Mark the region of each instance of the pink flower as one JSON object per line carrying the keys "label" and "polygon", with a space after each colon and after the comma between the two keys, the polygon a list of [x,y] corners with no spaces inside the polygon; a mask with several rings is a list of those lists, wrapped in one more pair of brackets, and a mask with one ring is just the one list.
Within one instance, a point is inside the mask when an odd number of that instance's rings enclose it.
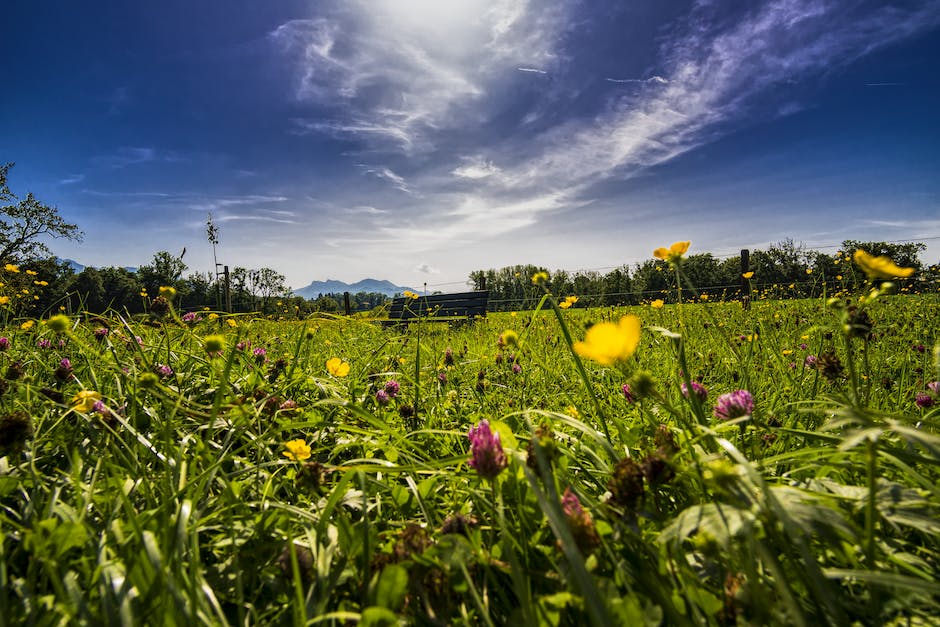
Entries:
{"label": "pink flower", "polygon": [[[691,381],[691,387],[694,394],[700,401],[705,401],[707,397],[708,393],[706,388],[696,381]],[[685,398],[689,398],[689,393],[686,385],[683,381],[681,385],[681,390],[682,394]]]}
{"label": "pink flower", "polygon": [[471,458],[468,464],[477,471],[479,475],[485,479],[492,480],[507,466],[508,462],[501,445],[499,434],[491,430],[488,421],[484,419],[474,427],[469,428],[468,436],[471,446]]}
{"label": "pink flower", "polygon": [[738,390],[733,392],[722,395],[717,400],[717,404],[714,410],[714,415],[718,418],[724,420],[732,420],[741,417],[750,415],[754,409],[754,400],[752,394],[746,390]]}

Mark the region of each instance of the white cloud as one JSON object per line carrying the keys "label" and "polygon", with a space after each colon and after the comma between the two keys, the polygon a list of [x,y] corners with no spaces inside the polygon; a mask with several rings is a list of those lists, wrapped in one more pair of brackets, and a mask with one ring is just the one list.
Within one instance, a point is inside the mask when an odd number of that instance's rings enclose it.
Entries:
{"label": "white cloud", "polygon": [[415,270],[421,273],[426,274],[439,274],[439,270],[430,266],[426,263],[421,263],[415,267]]}
{"label": "white cloud", "polygon": [[551,129],[540,140],[538,151],[505,176],[535,190],[561,182],[569,186],[588,185],[613,177],[626,178],[656,164],[663,163],[720,135],[719,125],[746,116],[752,99],[771,87],[800,76],[826,71],[940,22],[940,9],[937,4],[906,10],[888,6],[848,12],[836,3],[826,4],[807,0],[779,0],[761,6],[729,24],[708,13],[709,4],[692,13],[686,28],[664,43],[662,65],[668,68],[668,81],[658,76],[647,79],[662,87],[613,100],[606,111],[590,120],[577,120]]}
{"label": "white cloud", "polygon": [[472,105],[487,94],[488,86],[505,66],[515,67],[520,59],[546,66],[555,59],[552,49],[563,22],[558,10],[529,11],[526,0],[454,0],[444,3],[425,0],[358,1],[335,6],[328,2],[318,8],[323,12],[317,18],[287,21],[270,33],[270,38],[292,57],[297,68],[296,98],[331,110],[331,116],[296,120],[298,130],[384,142],[390,147],[409,153],[434,149],[436,132],[476,121],[477,113]]}
{"label": "white cloud", "polygon": [[491,161],[486,160],[482,157],[477,156],[464,158],[465,164],[450,171],[453,175],[461,178],[474,179],[482,179],[499,173],[500,169],[494,165]]}
{"label": "white cloud", "polygon": [[360,166],[365,168],[364,171],[365,174],[370,174],[378,178],[391,182],[393,186],[401,191],[408,193],[412,192],[404,178],[397,174],[387,167],[376,167]]}
{"label": "white cloud", "polygon": [[59,185],[69,185],[81,182],[85,180],[85,174],[74,174],[69,176],[58,181]]}

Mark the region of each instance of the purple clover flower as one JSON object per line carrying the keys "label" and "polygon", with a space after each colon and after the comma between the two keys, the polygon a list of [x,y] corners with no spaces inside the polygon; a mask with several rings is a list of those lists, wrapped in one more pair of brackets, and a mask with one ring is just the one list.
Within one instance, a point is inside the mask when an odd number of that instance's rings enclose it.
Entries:
{"label": "purple clover flower", "polygon": [[926,386],[931,393],[936,396],[940,396],[940,381],[933,381],[926,384]]}
{"label": "purple clover flower", "polygon": [[443,372],[439,372],[437,376],[438,380],[441,385],[446,385],[448,381],[447,374],[448,373],[441,371]]}
{"label": "purple clover flower", "polygon": [[100,327],[95,329],[94,334],[95,339],[100,342],[104,340],[109,334],[109,330],[104,327]]}
{"label": "purple clover flower", "polygon": [[167,365],[163,364],[156,364],[154,370],[163,378],[171,377],[174,373],[171,367]]}
{"label": "purple clover flower", "polygon": [[203,319],[195,312],[188,312],[183,315],[181,319],[183,323],[190,324],[195,324],[201,321]]}
{"label": "purple clover flower", "polygon": [[570,487],[567,487],[562,497],[561,503],[563,511],[566,517],[571,518],[583,516],[584,511],[579,499],[575,493],[571,491]]}
{"label": "purple clover flower", "polygon": [[624,396],[627,402],[632,403],[636,401],[636,399],[632,392],[630,384],[623,384],[621,389]]}
{"label": "purple clover flower", "polygon": [[396,398],[400,392],[400,384],[395,380],[390,380],[385,383],[384,390],[388,396],[392,399]]}
{"label": "purple clover flower", "polygon": [[[693,394],[701,401],[705,401],[707,397],[708,393],[707,389],[702,385],[696,381],[692,381],[691,386]],[[689,390],[684,382],[680,385],[682,394],[685,398],[689,398]]]}
{"label": "purple clover flower", "polygon": [[11,344],[9,338],[4,336],[5,337],[0,337],[0,351],[5,351],[9,349]]}
{"label": "purple clover flower", "polygon": [[515,374],[519,374],[522,372],[522,368],[520,364],[516,363],[513,363],[512,368],[512,372]]}
{"label": "purple clover flower", "polygon": [[41,349],[50,349],[52,346],[51,340],[45,338],[37,340],[37,347]]}
{"label": "purple clover flower", "polygon": [[933,397],[926,393],[921,392],[916,395],[915,400],[915,404],[919,407],[923,409],[928,409],[933,406],[935,402]]}
{"label": "purple clover flower", "polygon": [[817,359],[816,355],[807,355],[804,360],[804,367],[812,369],[816,367]]}
{"label": "purple clover flower", "polygon": [[375,396],[375,400],[380,406],[384,406],[388,405],[391,399],[388,393],[384,389],[376,390]]}
{"label": "purple clover flower", "polygon": [[475,427],[471,427],[468,433],[468,437],[471,447],[471,458],[468,464],[476,470],[479,475],[485,479],[492,480],[508,465],[508,461],[504,453],[498,433],[491,430],[488,421],[484,418]]}
{"label": "purple clover flower", "polygon": [[721,395],[717,400],[716,406],[714,410],[714,415],[721,420],[731,420],[750,415],[754,409],[754,400],[752,394],[746,390],[737,390],[733,392]]}
{"label": "purple clover flower", "polygon": [[256,347],[252,353],[255,359],[256,363],[260,364],[264,364],[266,361],[266,349],[262,347]]}

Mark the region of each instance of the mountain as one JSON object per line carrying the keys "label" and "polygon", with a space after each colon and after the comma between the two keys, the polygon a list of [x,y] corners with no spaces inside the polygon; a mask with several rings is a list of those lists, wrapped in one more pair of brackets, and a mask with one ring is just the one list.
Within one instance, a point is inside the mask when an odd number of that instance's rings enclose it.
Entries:
{"label": "mountain", "polygon": [[376,292],[391,296],[402,293],[406,290],[418,291],[408,287],[398,286],[386,280],[378,280],[369,278],[350,284],[336,280],[314,281],[307,286],[293,290],[293,294],[306,298],[316,298],[321,294],[349,292],[353,294],[360,292]]}
{"label": "mountain", "polygon": [[[59,263],[66,263],[75,274],[81,273],[86,267],[80,263],[74,260],[67,258],[60,258],[56,257],[55,260]],[[136,273],[138,267],[129,267],[125,266],[124,269],[132,273]]]}

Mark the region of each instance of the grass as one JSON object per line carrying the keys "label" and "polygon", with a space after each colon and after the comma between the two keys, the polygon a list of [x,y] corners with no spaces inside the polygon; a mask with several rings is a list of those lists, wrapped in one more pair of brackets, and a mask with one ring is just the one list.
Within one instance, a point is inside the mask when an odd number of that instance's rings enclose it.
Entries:
{"label": "grass", "polygon": [[[930,349],[938,343],[939,298],[930,296],[882,296],[855,311],[820,300],[757,301],[747,313],[735,302],[618,309],[558,309],[551,297],[539,311],[499,314],[460,328],[418,323],[401,332],[349,318],[278,322],[244,316],[181,324],[173,315],[145,323],[111,315],[23,329],[7,328],[0,433],[0,622],[12,624],[483,624],[928,624],[936,619],[940,525],[940,438],[936,437],[939,400],[925,385],[940,377]],[[611,368],[578,359],[569,347],[594,323],[617,320],[629,310],[645,325],[635,356]],[[491,481],[470,468],[468,429],[486,419],[499,435],[508,465]],[[741,420],[719,421],[711,412],[719,396],[741,388],[752,392],[756,409]],[[695,380],[709,390],[705,401],[683,397],[679,385]],[[76,408],[73,398],[82,389],[100,393],[100,406]],[[299,460],[286,455],[285,441],[306,441],[311,457]],[[331,375],[325,363],[335,357],[351,366],[345,377]],[[401,388],[386,404],[375,393],[393,379]],[[221,335],[225,346],[216,356],[205,349],[210,335]],[[518,333],[518,345],[498,345],[506,329]],[[807,355],[817,356],[829,369],[804,365]],[[621,389],[626,382],[637,397],[631,403]]]}

